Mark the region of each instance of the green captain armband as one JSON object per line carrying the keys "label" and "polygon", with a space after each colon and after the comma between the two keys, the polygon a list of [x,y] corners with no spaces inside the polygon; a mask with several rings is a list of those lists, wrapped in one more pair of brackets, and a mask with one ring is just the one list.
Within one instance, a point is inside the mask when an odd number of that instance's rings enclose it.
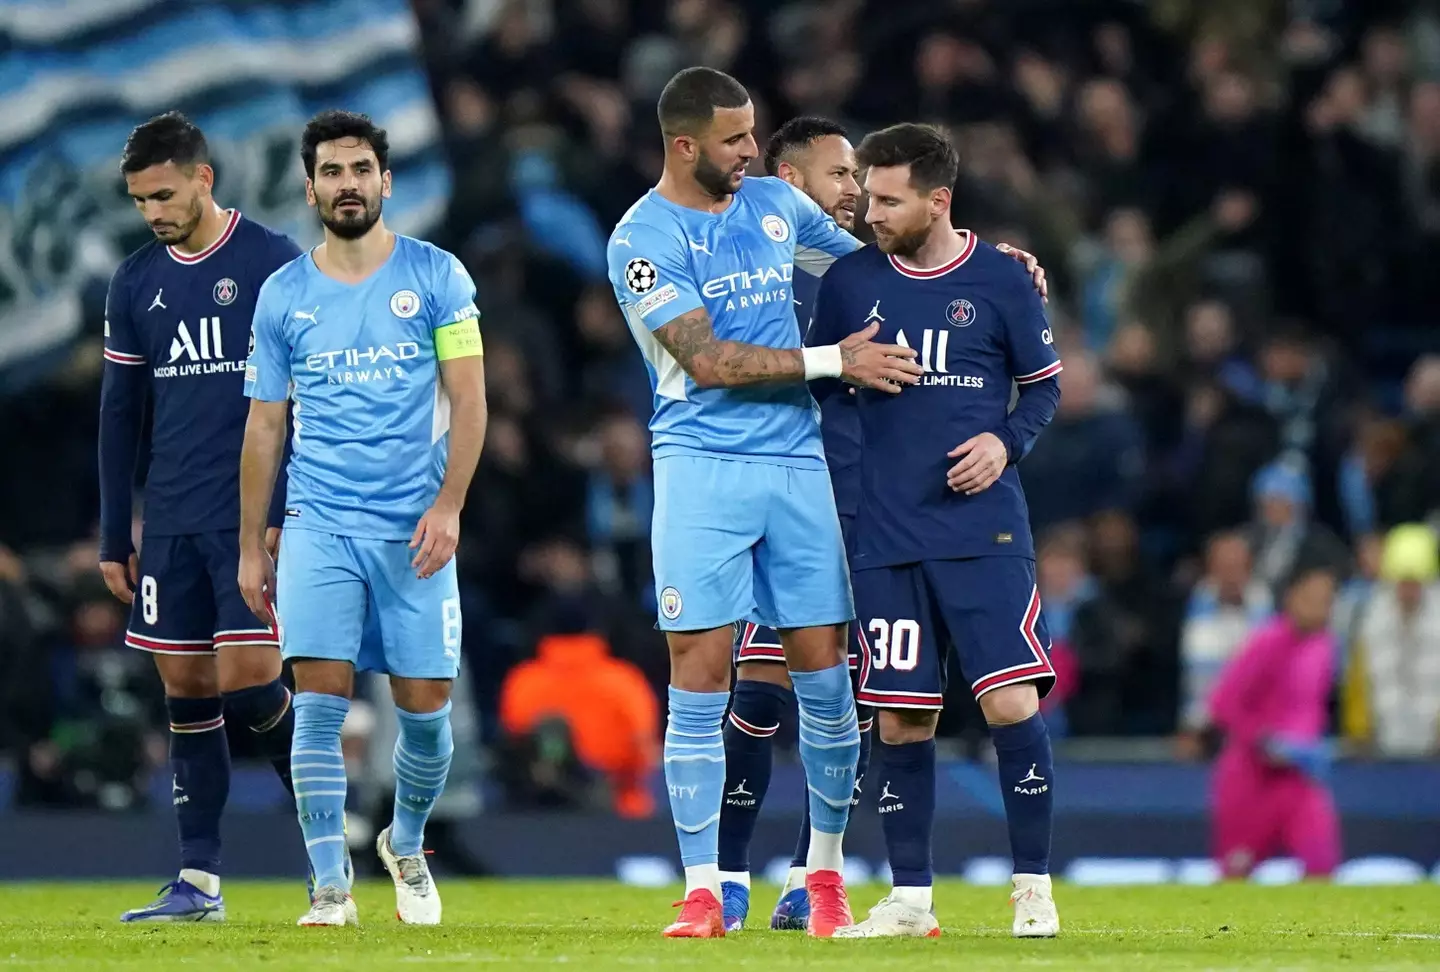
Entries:
{"label": "green captain armband", "polygon": [[479,319],[474,317],[435,329],[434,334],[437,359],[442,361],[473,356],[483,356],[483,342],[479,327]]}

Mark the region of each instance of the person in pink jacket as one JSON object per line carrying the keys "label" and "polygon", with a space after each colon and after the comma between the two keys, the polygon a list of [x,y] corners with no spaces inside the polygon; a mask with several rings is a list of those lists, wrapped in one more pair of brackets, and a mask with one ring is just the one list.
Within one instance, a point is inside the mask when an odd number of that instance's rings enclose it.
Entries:
{"label": "person in pink jacket", "polygon": [[1214,852],[1227,878],[1242,878],[1267,857],[1289,854],[1301,860],[1307,877],[1328,877],[1340,861],[1340,830],[1333,799],[1326,783],[1331,756],[1325,738],[1329,699],[1335,676],[1337,647],[1328,627],[1338,579],[1328,566],[1300,566],[1283,585],[1282,611],[1254,631],[1223,671],[1208,703],[1210,723],[1224,738],[1212,778]]}

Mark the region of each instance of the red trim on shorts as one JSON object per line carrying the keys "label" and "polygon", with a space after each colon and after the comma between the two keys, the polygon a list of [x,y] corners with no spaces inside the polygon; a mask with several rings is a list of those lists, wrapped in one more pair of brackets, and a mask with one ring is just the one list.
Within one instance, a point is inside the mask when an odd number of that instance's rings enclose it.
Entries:
{"label": "red trim on shorts", "polygon": [[1014,666],[986,675],[972,683],[972,691],[977,699],[986,693],[1002,686],[1055,676],[1054,669],[1039,639],[1036,628],[1041,611],[1041,602],[1037,587],[1032,587],[1032,593],[1019,629],[1036,660],[1035,662]]}
{"label": "red trim on shorts", "polygon": [[213,654],[214,647],[211,641],[148,638],[127,630],[124,639],[125,646],[153,653],[182,655]]}

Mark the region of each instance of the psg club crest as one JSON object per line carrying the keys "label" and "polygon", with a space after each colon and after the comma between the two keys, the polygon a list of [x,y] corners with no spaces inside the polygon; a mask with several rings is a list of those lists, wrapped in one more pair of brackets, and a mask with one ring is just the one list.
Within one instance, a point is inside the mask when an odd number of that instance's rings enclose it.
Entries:
{"label": "psg club crest", "polygon": [[788,223],[780,216],[773,214],[766,214],[761,221],[761,226],[766,235],[776,242],[784,243],[790,237],[790,229]]}
{"label": "psg club crest", "polygon": [[952,301],[948,306],[946,312],[947,321],[950,325],[961,328],[969,326],[976,319],[976,309],[970,301],[962,298]]}
{"label": "psg club crest", "polygon": [[679,617],[682,610],[682,597],[675,587],[666,587],[660,594],[660,608],[663,616],[668,620],[672,621]]}
{"label": "psg club crest", "polygon": [[407,289],[396,292],[391,298],[389,306],[393,314],[402,319],[409,319],[414,317],[420,309],[420,298],[416,292]]}
{"label": "psg club crest", "polygon": [[235,299],[238,293],[238,288],[234,280],[227,277],[216,282],[213,289],[213,298],[218,305],[225,306],[231,304]]}

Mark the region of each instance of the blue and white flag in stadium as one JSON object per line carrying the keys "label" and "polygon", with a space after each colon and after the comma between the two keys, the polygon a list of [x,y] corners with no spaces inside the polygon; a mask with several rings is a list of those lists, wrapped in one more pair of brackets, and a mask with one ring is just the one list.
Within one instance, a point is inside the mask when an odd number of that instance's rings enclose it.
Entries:
{"label": "blue and white flag in stadium", "polygon": [[441,148],[439,123],[418,49],[419,33],[407,0],[0,0],[0,191],[0,368],[67,344],[82,331],[82,295],[103,284],[121,258],[150,235],[127,196],[117,167],[125,138],[134,126],[165,110],[182,109],[207,133],[217,172],[216,200],[308,245],[320,238],[319,222],[305,201],[298,140],[306,119],[323,108],[365,111],[389,131],[396,189],[386,204],[386,221],[399,232],[422,236],[437,225],[449,200],[451,181]]}

